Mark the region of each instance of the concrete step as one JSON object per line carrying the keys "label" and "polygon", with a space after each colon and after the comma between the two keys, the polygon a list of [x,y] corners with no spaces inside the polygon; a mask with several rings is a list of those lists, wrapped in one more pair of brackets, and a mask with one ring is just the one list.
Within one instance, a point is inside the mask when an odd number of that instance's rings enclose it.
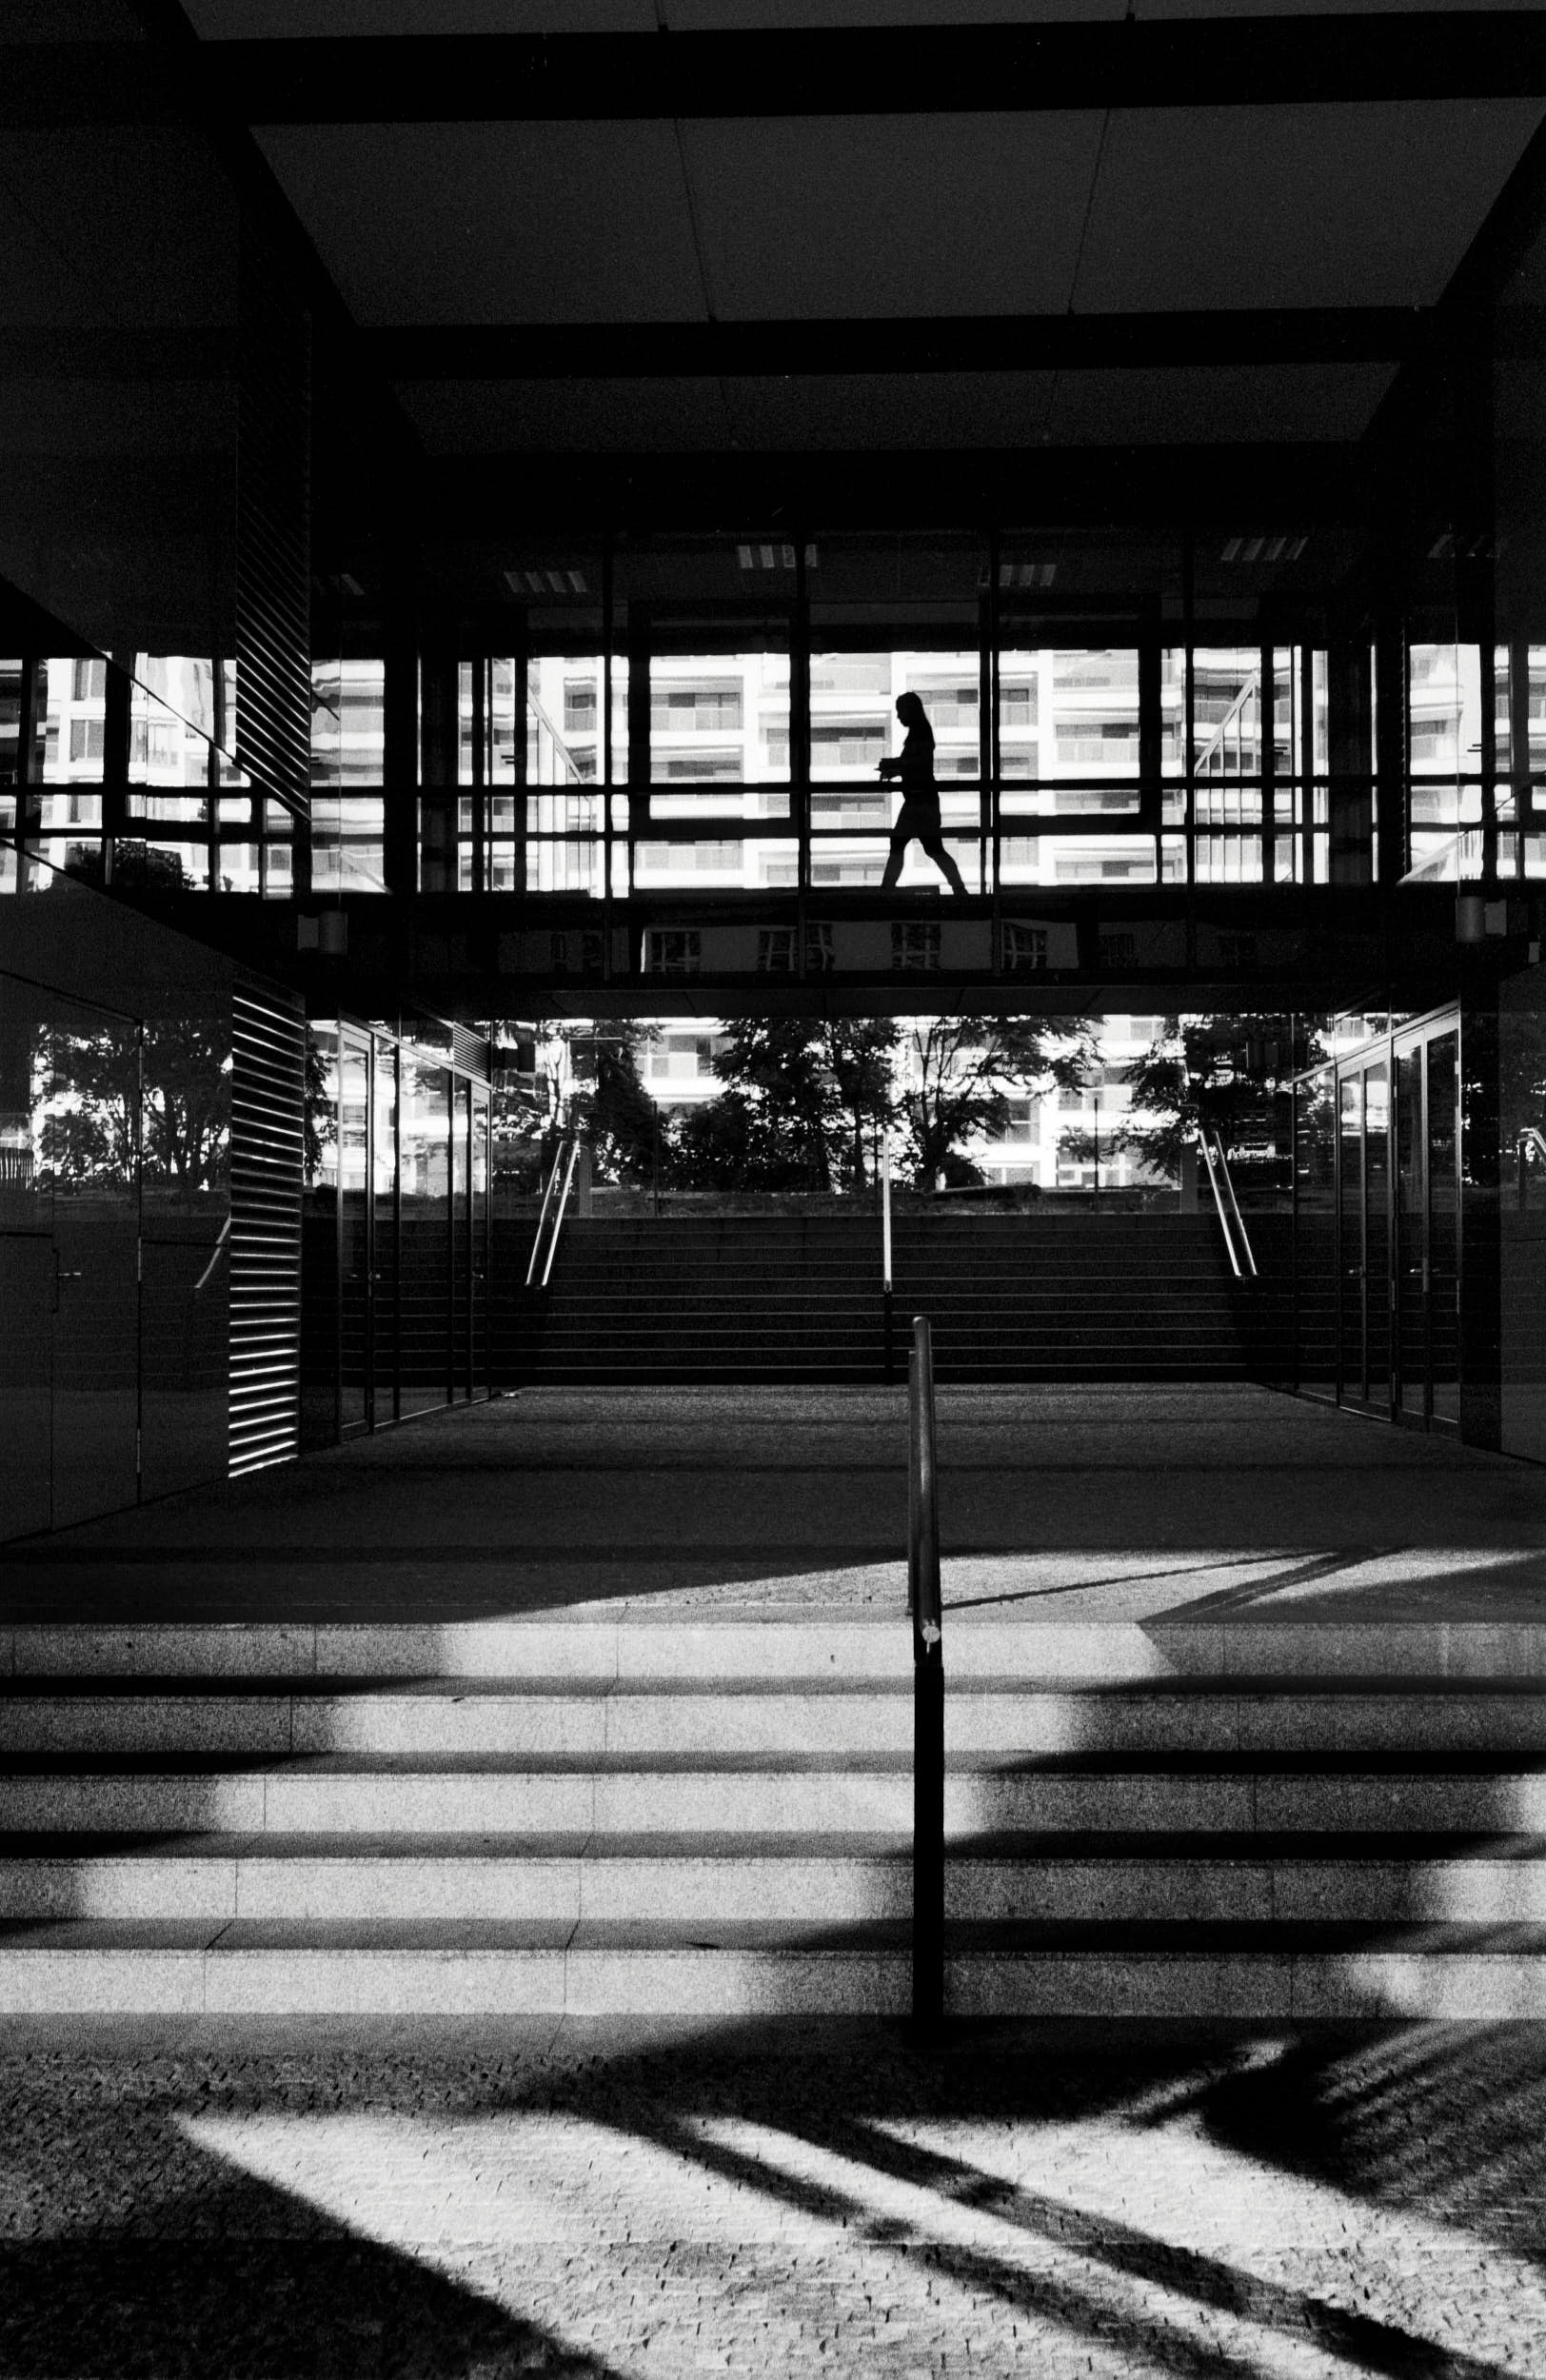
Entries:
{"label": "concrete step", "polygon": [[[912,1696],[908,1686],[873,1680],[860,1692],[839,1682],[655,1684],[620,1678],[607,1694],[578,1692],[573,1680],[413,1680],[339,1692],[328,1681],[294,1681],[268,1693],[239,1683],[156,1692],[148,1681],[68,1681],[48,1695],[10,1687],[0,1698],[0,1753],[205,1752],[291,1757],[328,1753],[591,1754],[902,1753],[912,1744]],[[1139,1692],[1096,1684],[1034,1687],[980,1681],[946,1694],[946,1757],[976,1751],[1035,1758],[1075,1752],[1283,1753],[1305,1749],[1546,1752],[1546,1685],[1514,1681],[1432,1691],[1325,1680],[1311,1688],[1278,1678],[1223,1687],[1163,1681]]]}
{"label": "concrete step", "polygon": [[[803,1681],[910,1683],[912,1659],[902,1563],[896,1564],[896,1604],[852,1613],[817,1604],[769,1615],[765,1607],[723,1605],[710,1615],[642,1611],[444,1622],[34,1622],[0,1627],[0,1714],[11,1696],[95,1688],[115,1695],[185,1686],[302,1691],[397,1681],[442,1695],[461,1679],[507,1689],[526,1679],[575,1682],[607,1692],[616,1683],[670,1686],[716,1681],[798,1689]],[[949,1693],[965,1683],[1020,1681],[1032,1693],[1062,1684],[1109,1696],[1148,1686],[1196,1697],[1216,1688],[1300,1691],[1311,1680],[1328,1694],[1367,1694],[1381,1684],[1435,1694],[1460,1683],[1481,1694],[1546,1689],[1546,1619],[1451,1620],[1369,1616],[1351,1620],[1253,1616],[1249,1606],[1222,1616],[1169,1616],[1147,1620],[1018,1619],[952,1609],[950,1563],[946,1564],[944,1662]],[[1011,1591],[1021,1575],[1007,1557],[1003,1584]],[[34,1564],[43,1578],[56,1566],[52,1557]]]}
{"label": "concrete step", "polygon": [[[0,1837],[0,1922],[58,1919],[449,1922],[554,1918],[673,1922],[688,1935],[705,1924],[750,1921],[849,1924],[911,1915],[911,1838],[897,1835],[731,1835],[675,1832],[653,1835],[347,1835],[126,1837],[85,1835]],[[1351,1845],[1334,1837],[1159,1835],[985,1835],[956,1841],[946,1867],[946,1916],[963,1921],[1250,1923],[1292,1930],[1316,1923],[1546,1925],[1546,1836],[1511,1835],[1439,1850],[1428,1836],[1380,1835]]]}
{"label": "concrete step", "polygon": [[[903,2014],[909,2003],[909,1929],[885,1919],[849,1927],[766,1923],[718,1924],[685,1939],[669,1926],[562,1919],[420,1924],[75,1920],[0,1927],[0,2010],[12,2013],[304,2014]],[[1391,1934],[1358,1924],[1300,1927],[1291,1945],[1270,1926],[955,1924],[946,1934],[946,2013],[959,2015],[1228,2016],[1275,2020],[1414,2018],[1487,2021],[1546,2018],[1546,1928],[1436,1925]]]}
{"label": "concrete step", "polygon": [[[900,1751],[885,1761],[814,1757],[655,1759],[646,1767],[626,1755],[546,1759],[323,1756],[256,1768],[202,1759],[7,1764],[0,1772],[0,1832],[10,1835],[224,1833],[246,1839],[301,1835],[660,1835],[673,1831],[745,1835],[908,1835],[912,1818],[911,1757]],[[1495,1836],[1546,1834],[1546,1756],[1531,1766],[1487,1757],[1321,1756],[1313,1764],[1242,1755],[1209,1760],[1138,1755],[1125,1766],[1075,1760],[1003,1769],[989,1756],[957,1758],[945,1781],[945,1835],[965,1846],[1001,1834],[1230,1835],[1250,1857],[1260,1835],[1332,1834],[1360,1847],[1363,1835]]]}

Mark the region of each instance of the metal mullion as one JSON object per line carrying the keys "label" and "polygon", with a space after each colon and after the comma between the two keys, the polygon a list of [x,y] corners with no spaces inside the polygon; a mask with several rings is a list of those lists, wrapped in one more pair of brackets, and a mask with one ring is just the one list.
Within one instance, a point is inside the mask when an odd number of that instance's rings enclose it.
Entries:
{"label": "metal mullion", "polygon": [[614,654],[614,538],[609,527],[604,539],[602,598],[602,687],[601,721],[603,746],[598,772],[603,810],[603,982],[610,982],[612,976],[612,935],[614,825],[613,818]]}
{"label": "metal mullion", "polygon": [[481,649],[472,660],[472,690],[471,891],[481,894],[486,887],[487,801],[490,660]]}
{"label": "metal mullion", "polygon": [[512,853],[513,890],[524,893],[528,889],[528,782],[529,614],[522,610],[518,648],[514,658],[513,699],[516,716],[512,756],[513,773],[514,830]]}
{"label": "metal mullion", "polygon": [[1183,677],[1181,782],[1183,804],[1182,829],[1185,885],[1189,888],[1196,883],[1195,711],[1195,538],[1189,526],[1182,534],[1182,610]]}
{"label": "metal mullion", "polygon": [[1314,691],[1314,646],[1306,643],[1298,645],[1293,681],[1293,696],[1297,726],[1291,720],[1291,791],[1289,820],[1291,852],[1314,776],[1313,707]]}
{"label": "metal mullion", "polygon": [[1509,639],[1511,783],[1514,790],[1518,838],[1517,859],[1522,885],[1525,856],[1524,836],[1533,806],[1533,789],[1530,765],[1529,710],[1529,643],[1523,638]]}
{"label": "metal mullion", "polygon": [[796,524],[795,605],[791,625],[790,684],[790,807],[797,839],[796,933],[795,973],[802,980],[806,973],[807,904],[811,883],[811,804],[810,609],[806,545],[807,530],[803,524]]}
{"label": "metal mullion", "polygon": [[997,852],[998,768],[1000,743],[999,703],[998,593],[999,538],[995,529],[988,536],[985,591],[979,609],[979,883],[981,890],[996,899],[998,884]]}
{"label": "metal mullion", "polygon": [[1270,890],[1273,879],[1276,772],[1276,696],[1275,649],[1269,642],[1259,647],[1259,782],[1261,884],[1264,892]]}

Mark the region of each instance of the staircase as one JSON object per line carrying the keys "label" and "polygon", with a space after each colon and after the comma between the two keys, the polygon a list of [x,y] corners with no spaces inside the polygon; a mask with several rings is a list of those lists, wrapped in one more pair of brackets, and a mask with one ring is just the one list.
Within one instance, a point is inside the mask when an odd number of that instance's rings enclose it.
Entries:
{"label": "staircase", "polygon": [[[800,1615],[541,1619],[435,1626],[19,1627],[0,1635],[0,2009],[10,2012],[726,2013],[904,2010],[908,1989],[911,1691],[905,1617]],[[947,1615],[947,2007],[956,2013],[1542,2016],[1546,2006],[1546,1626],[1264,1622],[1059,1624]]]}
{"label": "staircase", "polygon": [[[1212,1216],[1120,1214],[1038,1217],[902,1213],[893,1226],[895,1314],[928,1313],[934,1325],[938,1378],[944,1381],[1195,1381],[1288,1378],[1291,1366],[1292,1294],[1287,1240],[1274,1229],[1259,1230],[1263,1279],[1242,1286],[1233,1280]],[[505,1299],[495,1321],[496,1379],[561,1384],[874,1382],[882,1377],[883,1352],[880,1221],[867,1216],[585,1220],[566,1226],[547,1299]],[[496,1271],[506,1282],[524,1278],[525,1251],[510,1224]]]}

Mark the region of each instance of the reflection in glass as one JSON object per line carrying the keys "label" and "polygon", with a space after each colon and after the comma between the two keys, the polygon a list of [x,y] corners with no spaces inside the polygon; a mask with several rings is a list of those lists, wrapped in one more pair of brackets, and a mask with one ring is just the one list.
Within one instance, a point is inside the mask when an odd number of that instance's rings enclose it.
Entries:
{"label": "reflection in glass", "polygon": [[1370,1402],[1387,1413],[1391,1408],[1390,1263],[1391,1255],[1389,1121],[1389,1065],[1382,1061],[1364,1069],[1364,1225],[1365,1239],[1367,1377]]}
{"label": "reflection in glass", "polygon": [[[1363,1220],[1363,1075],[1356,1072],[1343,1077],[1338,1087],[1340,1256],[1340,1380],[1343,1398],[1364,1402],[1369,1397],[1368,1355],[1365,1318],[1367,1293]],[[1378,1294],[1384,1296],[1384,1282],[1380,1280]]]}
{"label": "reflection in glass", "polygon": [[451,1387],[448,1323],[450,1282],[451,1074],[404,1049],[401,1054],[399,1279],[398,1292],[400,1410],[405,1415],[446,1402]]}
{"label": "reflection in glass", "polygon": [[1335,1393],[1338,1366],[1338,1315],[1336,1178],[1336,1112],[1334,1104],[1335,1070],[1328,1068],[1295,1084],[1295,1237],[1297,1271],[1298,1370],[1300,1386],[1327,1397]]}
{"label": "reflection in glass", "polygon": [[1431,1038],[1426,1048],[1426,1174],[1429,1283],[1430,1408],[1434,1418],[1458,1425],[1460,1377],[1460,1225],[1458,1035],[1452,1031]]}

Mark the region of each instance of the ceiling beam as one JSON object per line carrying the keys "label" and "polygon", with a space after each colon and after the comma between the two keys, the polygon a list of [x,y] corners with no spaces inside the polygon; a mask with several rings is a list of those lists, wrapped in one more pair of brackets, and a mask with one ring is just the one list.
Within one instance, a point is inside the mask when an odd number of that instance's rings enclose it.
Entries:
{"label": "ceiling beam", "polygon": [[360,333],[362,351],[387,379],[426,381],[662,378],[985,372],[1403,360],[1426,350],[1428,315],[1420,308],[1350,307],[861,320],[656,323],[507,327],[467,325],[377,328]]}
{"label": "ceiling beam", "polygon": [[[1546,228],[1546,126],[1536,130],[1431,312],[1429,340],[1407,357],[1373,417],[1365,438],[1371,445],[1411,434],[1471,382],[1470,400],[1474,409],[1484,392],[1477,378],[1491,355],[1539,355],[1546,341],[1541,310],[1535,307],[1510,307],[1504,303],[1512,278]],[[1479,419],[1472,421],[1474,433],[1482,427]],[[1490,397],[1482,407],[1490,421]]]}
{"label": "ceiling beam", "polygon": [[204,68],[228,105],[251,123],[747,117],[1045,110],[1546,95],[1546,13],[1500,10],[1053,24],[526,36],[321,37],[203,44]]}
{"label": "ceiling beam", "polygon": [[1026,111],[1546,96],[1546,12],[1536,10],[1427,10],[1078,23],[530,35],[318,36],[171,43],[7,44],[0,124],[139,121],[177,106],[158,67],[172,54],[191,70],[191,105],[249,125],[475,121],[603,120]]}

